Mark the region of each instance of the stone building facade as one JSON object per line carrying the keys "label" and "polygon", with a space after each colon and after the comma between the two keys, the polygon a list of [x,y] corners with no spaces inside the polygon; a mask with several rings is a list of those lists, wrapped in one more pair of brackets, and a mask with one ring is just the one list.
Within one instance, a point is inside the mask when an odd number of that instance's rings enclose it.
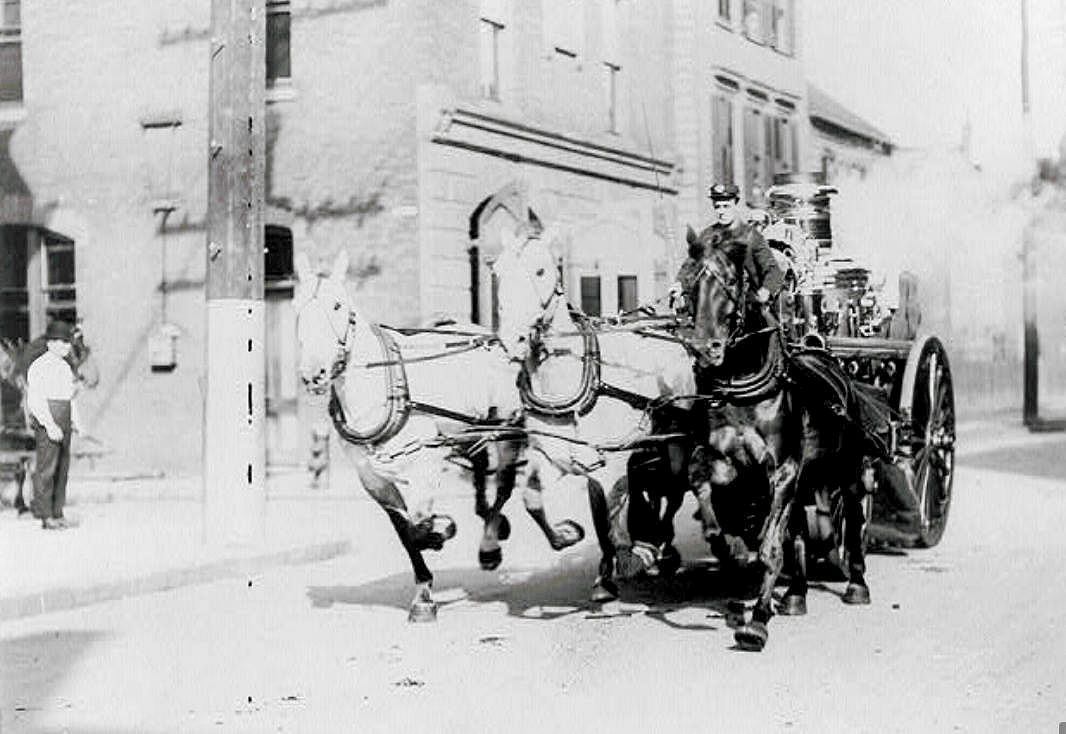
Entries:
{"label": "stone building facade", "polygon": [[[704,193],[713,178],[730,177],[757,191],[775,171],[794,170],[804,158],[806,108],[794,1],[482,0],[267,0],[267,207],[268,453],[273,463],[302,462],[318,415],[298,390],[292,297],[294,252],[327,264],[341,247],[350,254],[349,278],[358,307],[372,319],[408,326],[444,316],[490,324],[494,316],[490,267],[508,212],[485,206],[497,192],[514,192],[555,235],[570,298],[590,312],[611,313],[663,295],[684,248],[677,231],[707,216]],[[2,336],[27,337],[42,332],[49,313],[80,318],[102,369],[101,386],[82,398],[87,427],[110,449],[97,468],[113,472],[196,473],[200,464],[204,352],[204,250],[210,1],[131,4],[105,0],[85,5],[42,0],[6,4],[0,63],[20,74],[0,87],[0,232],[4,255]]]}

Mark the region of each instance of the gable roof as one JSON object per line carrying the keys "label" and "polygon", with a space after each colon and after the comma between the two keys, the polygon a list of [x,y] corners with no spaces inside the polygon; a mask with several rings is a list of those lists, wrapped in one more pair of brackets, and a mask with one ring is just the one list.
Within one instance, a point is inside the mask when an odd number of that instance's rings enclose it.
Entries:
{"label": "gable roof", "polygon": [[812,120],[818,120],[853,134],[869,140],[874,143],[892,145],[892,142],[887,135],[868,122],[849,110],[822,90],[812,84],[807,84],[809,116]]}

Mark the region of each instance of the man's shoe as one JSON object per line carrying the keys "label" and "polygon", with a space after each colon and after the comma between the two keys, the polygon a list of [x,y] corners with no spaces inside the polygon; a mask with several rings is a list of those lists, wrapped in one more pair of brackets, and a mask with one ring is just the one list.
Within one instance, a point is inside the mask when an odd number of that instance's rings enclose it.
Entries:
{"label": "man's shoe", "polygon": [[42,520],[42,528],[48,530],[61,530],[66,529],[67,526],[60,519],[52,518],[47,518]]}

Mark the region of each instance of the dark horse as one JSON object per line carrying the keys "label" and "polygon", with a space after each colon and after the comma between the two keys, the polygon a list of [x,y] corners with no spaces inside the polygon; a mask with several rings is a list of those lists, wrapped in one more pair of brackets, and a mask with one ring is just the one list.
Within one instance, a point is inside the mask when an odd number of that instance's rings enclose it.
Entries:
{"label": "dark horse", "polygon": [[740,626],[734,634],[740,648],[761,651],[768,638],[767,624],[772,615],[772,591],[787,561],[792,577],[780,610],[784,614],[806,613],[807,522],[803,507],[817,495],[832,495],[841,500],[850,584],[843,600],[854,603],[869,602],[862,546],[864,486],[861,482],[864,454],[859,431],[849,430],[848,421],[807,397],[808,393],[794,377],[806,371],[793,369],[801,355],[791,354],[770,313],[759,315],[748,306],[748,287],[743,267],[717,247],[708,252],[694,287],[698,393],[719,396],[722,404],[708,409],[703,445],[694,460],[694,481],[703,484],[698,493],[706,535],[719,556],[741,567],[754,559],[747,551],[748,544],[758,544],[758,559],[764,571],[751,622]]}

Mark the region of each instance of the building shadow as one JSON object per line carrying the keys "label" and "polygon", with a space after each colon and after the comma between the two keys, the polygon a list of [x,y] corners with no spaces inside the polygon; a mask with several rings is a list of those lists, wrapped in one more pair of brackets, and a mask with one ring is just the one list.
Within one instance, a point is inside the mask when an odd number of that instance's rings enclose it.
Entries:
{"label": "building shadow", "polygon": [[62,704],[57,702],[56,694],[76,663],[98,642],[107,636],[103,633],[80,630],[63,630],[46,632],[0,640],[0,725],[0,731],[37,731],[39,720],[44,714],[54,714]]}
{"label": "building shadow", "polygon": [[1066,436],[1061,441],[1057,440],[1030,446],[1004,447],[966,455],[958,460],[959,465],[969,468],[985,469],[1046,479],[1066,480]]}

